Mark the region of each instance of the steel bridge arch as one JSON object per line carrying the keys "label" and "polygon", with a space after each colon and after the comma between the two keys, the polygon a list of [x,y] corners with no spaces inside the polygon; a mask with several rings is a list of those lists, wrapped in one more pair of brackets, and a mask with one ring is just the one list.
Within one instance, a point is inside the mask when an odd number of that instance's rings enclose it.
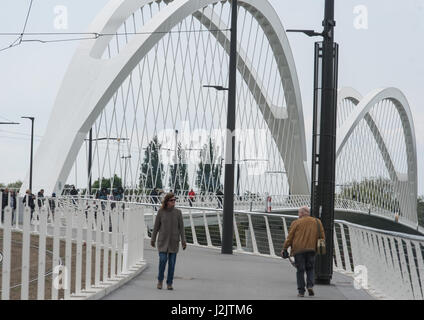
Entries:
{"label": "steel bridge arch", "polygon": [[[337,149],[336,157],[338,157],[360,121],[365,120],[372,133],[375,140],[379,148],[385,164],[390,176],[391,180],[403,185],[407,191],[407,195],[399,199],[402,215],[400,219],[405,224],[414,228],[418,227],[417,206],[417,160],[416,141],[414,125],[412,114],[409,104],[404,94],[397,88],[390,87],[381,89],[374,90],[364,97],[354,89],[350,88],[343,88],[339,90],[338,99],[339,103],[346,99],[354,103],[356,107],[337,132]],[[388,100],[393,103],[399,113],[402,124],[406,147],[408,171],[406,177],[398,173],[395,169],[391,155],[377,125],[369,113],[374,106],[384,100]]]}
{"label": "steel bridge arch", "polygon": [[[196,15],[200,22],[205,19],[213,20],[212,16],[199,16],[200,10],[206,6],[220,2],[220,0],[176,0],[172,1],[164,1],[167,5],[142,27],[139,34],[135,35],[122,51],[116,56],[110,59],[100,59],[112,36],[99,37],[96,41],[82,41],[73,57],[57,96],[49,121],[45,136],[40,145],[34,160],[34,188],[44,188],[47,193],[55,192],[60,193],[71,170],[73,163],[88,132],[99,115],[123,82],[137,65],[163,37],[168,32],[181,21],[191,15]],[[245,7],[255,18],[267,37],[277,61],[288,109],[288,119],[278,121],[289,121],[293,123],[292,132],[294,143],[290,153],[280,147],[283,141],[272,132],[275,142],[284,161],[291,161],[295,168],[288,173],[290,187],[292,194],[308,194],[310,186],[309,170],[307,165],[305,132],[301,96],[294,60],[283,26],[277,14],[268,1],[239,0],[239,5]],[[88,32],[93,33],[113,34],[134,11],[147,4],[157,2],[157,0],[113,0],[108,3],[89,28]],[[279,118],[275,111],[267,102],[266,95],[262,91],[252,90],[252,85],[247,84],[261,109],[262,114],[271,118]],[[252,75],[256,74],[239,52],[238,70],[241,66]],[[258,84],[261,79],[255,79],[256,88],[261,88]],[[30,180],[27,174],[24,185]],[[245,80],[247,74],[241,74]]]}

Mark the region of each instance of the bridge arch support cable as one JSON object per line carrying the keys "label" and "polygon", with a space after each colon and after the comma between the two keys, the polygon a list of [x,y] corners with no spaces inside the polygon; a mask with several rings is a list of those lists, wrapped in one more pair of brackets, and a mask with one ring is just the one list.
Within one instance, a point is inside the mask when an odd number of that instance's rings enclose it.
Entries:
{"label": "bridge arch support cable", "polygon": [[[394,186],[394,192],[399,195],[399,208],[392,208],[393,212],[400,211],[402,222],[411,227],[416,228],[418,223],[416,202],[417,200],[417,157],[414,124],[409,104],[403,93],[398,88],[387,88],[374,90],[363,98],[357,91],[351,88],[343,88],[339,91],[338,104],[340,107],[344,101],[348,101],[354,104],[355,108],[349,109],[350,113],[340,127],[338,131],[337,142],[337,159],[343,152],[354,133],[359,128],[362,121],[365,121],[366,125],[369,129],[377,146],[385,167]],[[372,114],[373,107],[383,103],[380,117],[384,117],[385,112],[389,113],[389,109],[395,109],[397,118],[400,119],[400,131],[396,141],[392,142],[384,132],[385,128],[379,128],[383,125],[390,126],[396,120],[390,119],[385,119],[385,122],[377,121]],[[406,161],[406,172],[402,173],[396,168],[399,164],[399,157],[405,157]],[[390,146],[394,142],[397,146]]]}
{"label": "bridge arch support cable", "polygon": [[[116,93],[137,65],[172,28],[189,16],[194,15],[210,27],[218,20],[204,8],[222,2],[214,0],[177,0],[163,2],[167,4],[142,26],[141,31],[146,33],[134,35],[127,44],[117,55],[109,59],[102,59],[103,54],[113,37],[101,37],[92,42],[82,42],[72,60],[57,97],[49,122],[45,137],[40,145],[34,161],[36,187],[43,188],[49,193],[54,191],[58,192],[62,190],[85,137],[108,102],[117,98]],[[250,66],[247,57],[243,57],[243,51],[239,52],[239,72],[243,71],[242,75],[261,110],[263,116],[266,120],[280,154],[284,160],[285,164],[289,163],[288,173],[291,192],[298,194],[309,194],[309,171],[306,162],[306,147],[301,96],[293,57],[282,24],[272,6],[267,1],[239,0],[240,6],[250,12],[262,29],[277,61],[287,107],[288,119],[276,119],[274,107],[267,101],[267,93],[263,91],[265,80],[255,76],[256,71]],[[140,8],[158,2],[146,0],[131,1],[127,0],[111,0],[89,28],[89,32],[99,32],[105,34],[112,34],[120,28],[127,18]],[[224,45],[229,34],[222,32],[213,34]],[[284,141],[276,134],[280,133],[283,126],[284,135],[290,137]]]}

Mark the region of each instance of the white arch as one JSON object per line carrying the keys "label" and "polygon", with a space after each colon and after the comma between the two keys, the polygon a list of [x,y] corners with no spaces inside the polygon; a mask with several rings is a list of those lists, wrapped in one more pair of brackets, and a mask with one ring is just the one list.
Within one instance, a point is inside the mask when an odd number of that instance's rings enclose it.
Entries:
{"label": "white arch", "polygon": [[[163,36],[182,20],[208,5],[219,2],[219,0],[176,0],[171,2],[143,26],[139,34],[135,35],[117,56],[103,61],[101,57],[111,37],[101,37],[94,41],[86,41],[81,43],[72,60],[57,97],[49,121],[45,136],[40,145],[34,160],[34,189],[44,188],[47,193],[61,191],[72,167],[73,163],[88,132],[99,115],[117,90],[134,68],[149,52]],[[306,163],[306,146],[301,98],[294,60],[284,29],[278,16],[268,1],[239,0],[239,4],[245,7],[258,21],[269,40],[272,49],[279,62],[279,67],[285,93],[290,121],[294,123],[294,144],[290,156],[295,166],[292,174],[297,179],[290,179],[293,183],[291,187],[292,193],[303,194],[309,193],[309,176]],[[155,0],[111,0],[95,20],[88,32],[108,33],[113,34],[134,11]],[[282,142],[278,137],[274,137],[277,145]],[[262,95],[257,92],[251,92],[257,98]],[[284,154],[283,159],[289,155]],[[25,180],[27,186],[28,176]]]}
{"label": "white arch", "polygon": [[[392,157],[388,150],[386,143],[383,138],[378,127],[370,114],[366,112],[364,118],[367,123],[380,150],[387,169],[389,173],[390,177],[393,181],[400,181],[404,179],[396,172],[395,167],[393,163]],[[357,106],[363,98],[361,94],[353,88],[346,87],[339,90],[338,97],[338,106],[344,100],[348,100]],[[343,150],[343,145],[337,149],[336,156],[337,158]],[[340,133],[339,139],[345,139],[341,137],[341,135],[344,133]],[[350,115],[351,118],[355,117],[355,115]]]}
{"label": "white arch", "polygon": [[339,106],[343,100],[348,100],[352,102],[356,105],[361,101],[363,97],[356,89],[349,87],[344,87],[338,90],[337,102],[337,106]]}
{"label": "white arch", "polygon": [[[349,117],[337,133],[337,157],[341,152],[360,121],[364,119],[368,125],[380,150],[391,179],[396,182],[407,190],[408,196],[400,199],[400,204],[401,210],[404,215],[402,219],[405,224],[416,227],[418,222],[417,213],[417,158],[415,133],[412,115],[407,99],[399,89],[395,88],[391,88],[379,89],[372,92],[362,99],[360,95],[361,94],[350,88],[340,90],[339,103],[344,99],[350,99],[353,103],[358,104]],[[407,178],[396,172],[392,159],[385,142],[376,124],[369,113],[372,108],[383,100],[390,100],[395,106],[399,114],[402,123],[406,146],[408,170]]]}
{"label": "white arch", "polygon": [[[288,105],[293,111],[289,113],[287,117],[282,116],[281,108],[276,108],[272,103],[267,92],[263,90],[264,86],[251,61],[239,43],[237,52],[238,56],[238,62],[237,67],[257,103],[267,125],[270,130],[280,154],[285,164],[294,164],[293,170],[287,170],[288,178],[291,190],[295,194],[309,194],[309,172],[306,165],[303,166],[295,165],[302,158],[302,154],[299,154],[299,145],[288,152],[286,145],[296,134],[294,131],[287,134],[281,135],[278,128],[285,128],[284,124],[289,121],[297,123],[299,119],[303,119],[303,114],[299,114],[295,104]],[[194,13],[194,15],[203,25],[211,30],[224,30],[228,28],[211,9],[207,8],[206,10]],[[214,31],[212,34],[229,55],[230,52],[230,32],[220,31]],[[290,74],[286,74],[282,81],[291,81]],[[284,66],[279,66],[281,74],[284,74],[283,70]],[[281,65],[285,65],[284,61]],[[305,133],[301,136],[305,137]]]}

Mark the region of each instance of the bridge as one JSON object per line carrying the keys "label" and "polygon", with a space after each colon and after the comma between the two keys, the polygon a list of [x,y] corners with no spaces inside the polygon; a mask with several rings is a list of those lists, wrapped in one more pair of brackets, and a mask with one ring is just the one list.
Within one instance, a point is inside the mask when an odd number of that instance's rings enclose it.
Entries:
{"label": "bridge", "polygon": [[[58,299],[101,298],[114,291],[109,298],[154,298],[159,293],[149,288],[155,263],[154,253],[144,243],[149,236],[155,213],[152,190],[174,191],[178,196],[190,245],[181,256],[181,264],[202,260],[179,276],[187,298],[214,298],[221,292],[218,283],[228,288],[228,297],[251,297],[256,299],[293,298],[293,268],[278,255],[295,213],[301,206],[310,204],[310,169],[308,164],[302,99],[294,60],[282,21],[268,1],[239,0],[239,27],[237,58],[237,129],[235,133],[237,166],[234,226],[234,258],[216,256],[222,237],[222,219],[218,191],[222,189],[227,131],[225,124],[227,99],[224,91],[209,88],[227,88],[230,41],[230,1],[204,0],[110,0],[86,32],[95,35],[95,39],[81,42],[71,61],[55,102],[45,135],[34,157],[33,189],[58,194],[56,198],[36,198],[35,213],[20,202],[16,212],[7,205],[3,224],[2,299],[19,298]],[[398,88],[381,88],[363,96],[353,88],[343,87],[338,92],[336,190],[335,210],[351,216],[366,215],[392,222],[414,231],[415,235],[373,228],[343,220],[335,222],[334,287],[321,287],[321,298],[375,298],[424,299],[423,229],[417,222],[417,154],[413,119],[407,98]],[[216,272],[206,278],[200,271],[214,258],[216,270],[230,264],[237,268],[250,265],[224,285]],[[195,285],[204,285],[207,278],[214,289],[207,294]],[[15,278],[9,273],[14,263],[19,265],[22,274]],[[258,283],[259,271],[255,266],[267,271],[263,287]],[[245,287],[237,285],[242,275],[253,281]],[[190,204],[188,190],[195,188],[196,201]],[[81,191],[78,196],[68,194],[71,184]],[[28,174],[20,191],[22,198],[30,178]],[[270,284],[275,275],[281,274],[281,283]],[[34,266],[32,255],[42,261]],[[14,253],[23,258],[11,262]]]}
{"label": "bridge", "polygon": [[[40,199],[42,206],[37,208],[32,216],[30,207],[22,207],[24,213],[14,219],[10,207],[6,207],[3,225],[2,299],[154,299],[158,295],[155,288],[157,261],[156,249],[149,248],[148,243],[155,214],[154,205],[129,202],[116,202],[65,197],[58,199]],[[243,211],[236,211],[234,217],[234,255],[224,257],[219,253],[222,235],[222,209],[186,207],[180,206],[182,210],[186,235],[189,245],[187,250],[179,254],[175,285],[181,293],[177,299],[214,299],[218,297],[229,299],[296,299],[295,269],[279,255],[291,222],[297,218],[292,215]],[[317,286],[317,299],[422,299],[423,255],[424,237],[370,228],[336,219],[334,238],[334,276],[332,286]],[[203,285],[209,287],[206,294]],[[165,296],[171,300],[177,297]],[[220,274],[224,269],[226,276]]]}

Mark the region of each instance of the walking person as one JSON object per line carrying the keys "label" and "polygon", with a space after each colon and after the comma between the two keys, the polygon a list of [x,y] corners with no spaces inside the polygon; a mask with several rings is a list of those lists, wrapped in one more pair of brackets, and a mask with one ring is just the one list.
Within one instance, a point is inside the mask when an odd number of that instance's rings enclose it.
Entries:
{"label": "walking person", "polygon": [[6,207],[10,205],[9,202],[9,191],[7,187],[6,189],[2,190],[1,191],[1,221],[3,224],[4,220],[4,211]]}
{"label": "walking person", "polygon": [[72,185],[72,188],[70,192],[70,195],[76,198],[76,197],[78,194],[78,189],[77,191],[74,185]]}
{"label": "walking person", "polygon": [[49,209],[51,213],[51,217],[52,221],[54,221],[54,217],[56,205],[56,193],[52,193],[52,195],[50,199],[48,200],[49,204]]}
{"label": "walking person", "polygon": [[306,286],[309,296],[314,296],[313,285],[314,287],[314,274],[315,258],[317,247],[317,243],[318,239],[325,239],[324,229],[320,220],[310,216],[310,210],[307,206],[300,208],[298,212],[299,218],[291,224],[289,233],[283,247],[282,254],[283,258],[289,258],[288,249],[290,246],[291,248],[290,256],[294,256],[296,269],[297,269],[297,277],[298,297],[304,297],[305,291],[305,271],[306,273]]}
{"label": "walking person", "polygon": [[75,205],[77,204],[76,200],[78,197],[78,190],[74,187],[76,186],[72,185],[72,190],[71,188],[70,194],[72,199],[72,203]]}
{"label": "walking person", "polygon": [[173,193],[168,193],[163,200],[162,205],[157,214],[151,238],[151,246],[156,247],[156,239],[158,234],[157,247],[159,254],[159,268],[157,289],[162,289],[164,274],[167,262],[168,262],[167,289],[169,290],[173,290],[173,282],[176,258],[179,248],[179,243],[181,238],[183,251],[186,249],[186,241],[182,213],[179,209],[175,208],[176,198]]}
{"label": "walking person", "polygon": [[189,204],[191,208],[193,205],[194,200],[195,202],[195,197],[196,195],[193,189],[191,189],[188,195],[189,195]]}
{"label": "walking person", "polygon": [[17,206],[16,193],[15,191],[11,191],[10,196],[10,201],[9,205],[12,209],[12,225],[15,221],[15,213]]}
{"label": "walking person", "polygon": [[44,207],[44,189],[42,189],[38,192],[37,196],[38,200],[38,206],[40,209],[43,205]]}

